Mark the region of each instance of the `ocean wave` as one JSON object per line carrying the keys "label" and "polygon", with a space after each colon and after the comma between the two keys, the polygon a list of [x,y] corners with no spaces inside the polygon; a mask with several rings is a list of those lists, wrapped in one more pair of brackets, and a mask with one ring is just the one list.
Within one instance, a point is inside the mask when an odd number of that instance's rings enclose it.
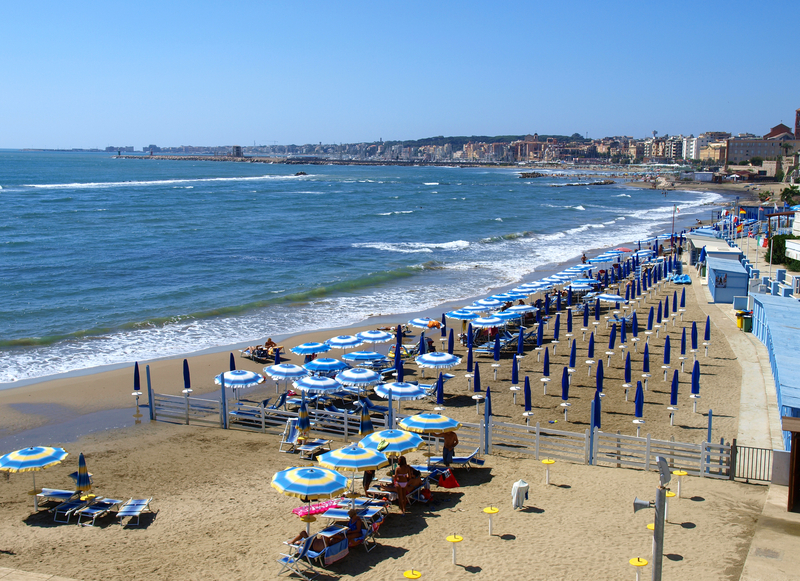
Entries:
{"label": "ocean wave", "polygon": [[628,194],[623,193],[619,194],[611,197],[626,197],[630,198],[631,196]]}
{"label": "ocean wave", "polygon": [[584,211],[587,209],[584,207],[585,206],[580,205],[572,207],[573,209],[578,210]]}
{"label": "ocean wave", "polygon": [[441,185],[438,183],[440,182],[426,182],[422,185],[431,186]]}
{"label": "ocean wave", "polygon": [[409,210],[407,211],[394,211],[382,213],[378,213],[377,215],[384,216],[388,216],[398,214],[410,214],[414,212],[413,210]]}
{"label": "ocean wave", "polygon": [[452,242],[436,243],[408,242],[399,242],[395,243],[387,242],[355,243],[350,246],[355,248],[367,248],[385,251],[403,253],[431,253],[435,250],[460,250],[470,247],[470,242],[463,240],[450,241]]}
{"label": "ocean wave", "polygon": [[24,184],[24,187],[39,189],[88,189],[124,187],[137,187],[159,185],[166,185],[192,183],[209,183],[232,182],[278,180],[292,180],[310,176],[278,175],[263,175],[261,176],[227,177],[205,178],[188,178],[157,180],[110,182],[87,182],[83,183],[79,182],[56,184]]}

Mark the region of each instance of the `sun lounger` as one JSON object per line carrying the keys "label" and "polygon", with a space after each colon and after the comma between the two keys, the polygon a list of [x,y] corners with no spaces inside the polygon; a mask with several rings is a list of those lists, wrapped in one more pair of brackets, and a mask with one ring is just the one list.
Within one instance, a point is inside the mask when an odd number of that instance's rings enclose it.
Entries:
{"label": "sun lounger", "polygon": [[[477,457],[480,448],[476,448],[472,453],[467,456],[454,456],[450,464],[452,466],[458,466],[465,467],[469,470],[471,462],[477,465],[484,463]],[[431,464],[443,464],[444,462],[443,457],[434,456],[430,458]]]}
{"label": "sun lounger", "polygon": [[371,414],[374,412],[386,414],[389,410],[388,406],[379,405],[374,403],[367,397],[361,397],[360,402],[356,402],[356,405],[365,405]]}
{"label": "sun lounger", "polygon": [[[90,526],[94,526],[95,522],[98,517],[103,517],[124,501],[106,498],[101,498],[90,505],[75,511],[77,518],[77,525]],[[91,518],[91,522],[81,522],[81,517]]]}
{"label": "sun lounger", "polygon": [[[96,498],[89,498],[85,499],[75,498],[59,504],[54,510],[54,522],[68,523],[72,514],[81,509],[88,506],[94,502]],[[63,516],[63,520],[59,519],[59,515]]]}
{"label": "sun lounger", "polygon": [[[299,433],[297,429],[297,418],[292,418],[287,420],[286,424],[279,447],[279,451],[284,452],[294,452],[298,442]],[[283,449],[285,445],[288,449]]]}
{"label": "sun lounger", "polygon": [[[148,499],[130,499],[121,506],[117,513],[117,517],[121,524],[123,518],[131,517],[126,526],[138,526],[139,524],[141,513],[145,511],[152,512],[150,505],[153,499],[153,496]],[[136,522],[134,524],[132,519],[135,518]]]}
{"label": "sun lounger", "polygon": [[48,488],[44,488],[36,495],[40,501],[62,503],[71,499],[79,493],[73,490],[52,489]]}
{"label": "sun lounger", "polygon": [[300,453],[301,458],[308,459],[312,459],[319,453],[325,450],[330,450],[330,446],[331,440],[319,439],[305,439],[298,442],[300,445],[296,446],[296,450]]}
{"label": "sun lounger", "polygon": [[280,558],[276,561],[283,566],[277,575],[279,575],[287,571],[295,573],[308,581],[316,577],[318,573],[309,559],[308,554],[316,535],[311,535],[299,546],[289,545],[295,550],[293,554],[280,553]]}

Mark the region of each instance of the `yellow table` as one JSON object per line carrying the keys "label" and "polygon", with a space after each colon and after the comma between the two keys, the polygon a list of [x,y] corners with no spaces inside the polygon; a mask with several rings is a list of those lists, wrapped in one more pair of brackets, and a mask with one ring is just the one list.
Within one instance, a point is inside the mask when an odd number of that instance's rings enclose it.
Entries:
{"label": "yellow table", "polygon": [[640,576],[641,568],[647,565],[648,561],[644,559],[638,557],[629,560],[629,564],[636,567],[636,577],[637,581],[640,581],[641,577]]}
{"label": "yellow table", "polygon": [[681,491],[682,477],[688,475],[687,471],[681,470],[676,470],[672,472],[672,474],[678,477],[677,493],[677,497],[681,499]]}
{"label": "yellow table", "polygon": [[408,570],[403,573],[404,577],[410,579],[417,579],[421,577],[421,572],[411,569],[412,570]]}
{"label": "yellow table", "polygon": [[446,540],[452,544],[452,561],[455,566],[456,563],[456,544],[463,541],[463,537],[459,535],[453,534],[446,537]]}
{"label": "yellow table", "polygon": [[545,466],[546,468],[546,475],[545,484],[549,486],[549,483],[550,465],[554,464],[556,460],[550,459],[549,458],[541,461]]}
{"label": "yellow table", "polygon": [[499,513],[499,508],[490,506],[483,509],[484,513],[489,514],[489,535],[492,536],[493,522],[493,515]]}

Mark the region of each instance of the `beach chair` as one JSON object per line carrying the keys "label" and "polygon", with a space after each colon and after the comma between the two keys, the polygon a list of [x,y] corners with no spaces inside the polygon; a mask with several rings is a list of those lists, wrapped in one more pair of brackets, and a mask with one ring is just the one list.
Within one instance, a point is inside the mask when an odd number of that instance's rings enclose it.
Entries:
{"label": "beach chair", "polygon": [[[54,513],[54,521],[61,523],[68,523],[72,515],[77,511],[92,504],[95,500],[95,498],[82,499],[78,497],[64,502],[60,504],[53,509]],[[58,517],[63,515],[63,520]]]}
{"label": "beach chair", "polygon": [[[107,514],[124,501],[106,498],[101,498],[90,505],[75,511],[77,518],[77,524],[84,526],[94,526],[97,518],[105,516]],[[81,517],[91,518],[91,522],[81,522]]]}
{"label": "beach chair", "polygon": [[78,494],[78,492],[73,490],[52,489],[48,488],[44,488],[36,495],[40,502],[53,502],[60,503],[67,502]]}
{"label": "beach chair", "polygon": [[299,440],[298,438],[298,444],[295,449],[300,453],[301,458],[308,459],[312,459],[321,452],[330,449],[331,440],[319,439],[311,439]]}
{"label": "beach chair", "polygon": [[379,413],[386,414],[389,410],[388,406],[384,406],[377,404],[373,403],[368,397],[362,397],[360,401],[360,405],[365,405],[370,413],[374,412]]}
{"label": "beach chair", "polygon": [[[468,471],[471,463],[478,465],[483,464],[483,461],[477,458],[479,452],[479,448],[476,448],[472,453],[467,456],[454,456],[450,464],[451,467],[458,466],[465,467]],[[443,457],[435,456],[430,458],[431,464],[443,464],[444,462]]]}
{"label": "beach chair", "polygon": [[[284,452],[294,452],[298,442],[299,433],[297,429],[297,418],[291,418],[287,420],[279,447],[279,451]],[[288,449],[283,449],[285,445]]]}
{"label": "beach chair", "polygon": [[[308,553],[311,549],[311,546],[316,535],[311,535],[305,539],[300,546],[288,545],[296,550],[293,554],[280,553],[280,557],[276,560],[282,566],[278,576],[288,571],[296,574],[309,581],[319,574],[311,562],[308,558]],[[308,576],[311,572],[314,575]]]}
{"label": "beach chair", "polygon": [[[117,513],[117,518],[121,525],[122,518],[130,517],[130,519],[126,525],[127,526],[139,526],[141,513],[145,511],[153,512],[150,507],[153,497],[148,498],[150,499],[134,499],[132,498],[125,502],[119,509]],[[135,518],[137,522],[133,523],[133,518]]]}

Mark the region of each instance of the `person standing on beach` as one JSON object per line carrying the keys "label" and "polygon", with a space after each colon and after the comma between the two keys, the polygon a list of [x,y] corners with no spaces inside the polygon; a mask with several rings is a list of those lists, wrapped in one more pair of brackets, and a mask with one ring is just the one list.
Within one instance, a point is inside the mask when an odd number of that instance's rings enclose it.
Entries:
{"label": "person standing on beach", "polygon": [[456,432],[449,432],[441,434],[435,436],[443,438],[443,462],[448,468],[453,461],[455,447],[458,445],[458,438]]}
{"label": "person standing on beach", "polygon": [[583,264],[586,264],[587,260],[587,256],[586,256],[585,252],[584,252],[581,258]]}

